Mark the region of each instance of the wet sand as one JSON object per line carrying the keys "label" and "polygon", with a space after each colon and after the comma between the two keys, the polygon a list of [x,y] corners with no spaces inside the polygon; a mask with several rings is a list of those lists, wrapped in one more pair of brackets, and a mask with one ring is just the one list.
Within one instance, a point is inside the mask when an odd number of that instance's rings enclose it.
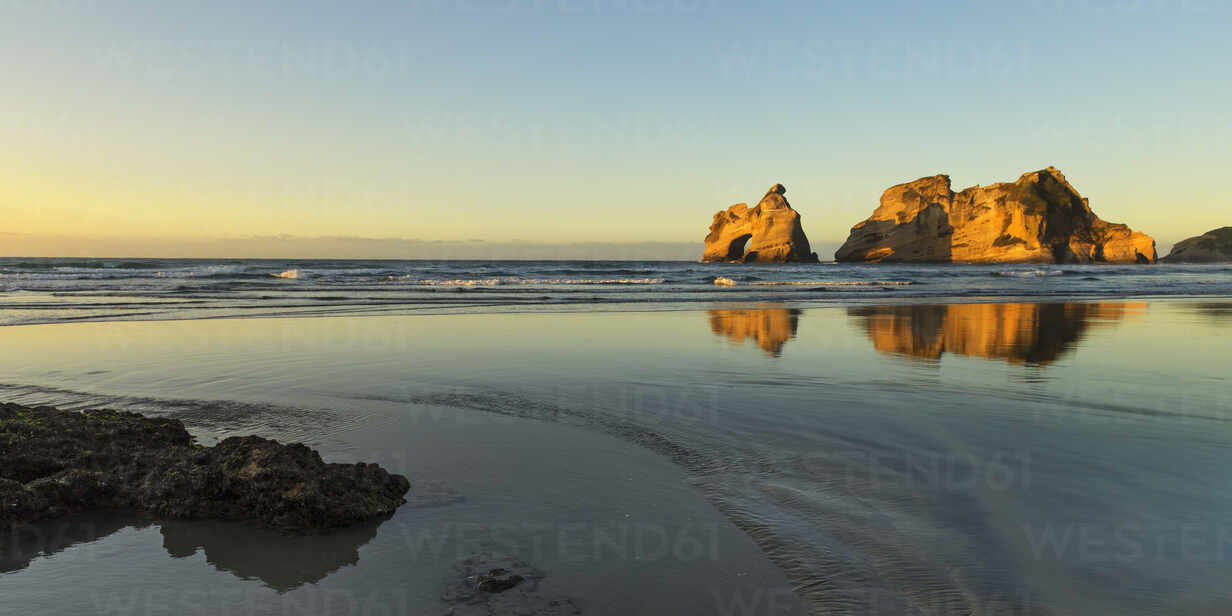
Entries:
{"label": "wet sand", "polygon": [[305,318],[48,325],[2,328],[3,399],[80,408],[96,404],[179,417],[205,442],[243,432],[308,443],[332,461],[375,461],[412,478],[412,503],[384,523],[341,537],[293,542],[210,525],[122,527],[0,575],[0,594],[55,613],[107,613],[114,593],[122,590],[113,613],[177,613],[166,601],[182,600],[209,613],[347,613],[351,605],[389,607],[393,613],[436,613],[453,563],[481,550],[506,551],[548,573],[535,592],[545,598],[578,599],[590,613],[782,613],[792,591],[816,614],[1170,614],[1221,613],[1232,601],[1220,580],[1232,573],[1223,516],[1232,504],[1226,473],[1232,442],[1226,359],[1232,340],[1226,299],[1091,302],[904,304],[797,309],[789,305],[718,305],[703,311]]}
{"label": "wet sand", "polygon": [[451,606],[441,598],[455,563],[478,553],[504,554],[530,563],[547,574],[532,595],[545,601],[568,598],[589,614],[669,613],[680,614],[805,614],[785,577],[745,535],[688,486],[683,471],[639,446],[579,428],[464,409],[371,402],[372,410],[386,412],[348,433],[346,440],[364,445],[328,458],[376,461],[413,479],[410,502],[389,519],[317,536],[289,536],[236,523],[180,521],[166,523],[121,514],[81,515],[37,525],[5,543],[0,564],[0,597],[29,614],[354,614],[359,613],[446,614]]}

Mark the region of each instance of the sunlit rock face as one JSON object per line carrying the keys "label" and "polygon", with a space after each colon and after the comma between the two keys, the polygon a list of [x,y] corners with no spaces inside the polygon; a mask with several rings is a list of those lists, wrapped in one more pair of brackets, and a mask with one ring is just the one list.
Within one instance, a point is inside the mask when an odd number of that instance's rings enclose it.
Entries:
{"label": "sunlit rock face", "polygon": [[1163,260],[1167,262],[1194,263],[1221,263],[1232,262],[1232,227],[1224,227],[1207,232],[1203,235],[1189,238],[1177,243]]}
{"label": "sunlit rock face", "polygon": [[834,255],[838,262],[1068,263],[1154,263],[1157,258],[1154,239],[1123,224],[1109,223],[1099,218],[1059,170],[1052,167],[1022,175],[1017,181],[972,187],[954,194],[947,174],[928,177],[887,189],[871,217],[853,227],[847,241]]}
{"label": "sunlit rock face", "polygon": [[1089,303],[1051,304],[1016,303],[1012,304],[974,304],[887,306],[852,308],[848,312],[866,331],[876,350],[884,353],[937,361],[946,353],[1039,365],[1051,363],[1069,351],[1092,326],[1115,323],[1146,308],[1146,304],[1112,303],[1095,304]]}
{"label": "sunlit rock face", "polygon": [[785,199],[785,186],[776,183],[755,207],[750,209],[744,202],[716,213],[706,238],[702,262],[782,263],[803,262],[818,262],[817,255],[812,252],[802,227],[800,216]]}
{"label": "sunlit rock face", "polygon": [[708,310],[711,328],[714,334],[724,336],[737,344],[751,339],[764,351],[773,356],[781,355],[784,344],[796,335],[800,313],[799,309],[774,308],[754,309]]}

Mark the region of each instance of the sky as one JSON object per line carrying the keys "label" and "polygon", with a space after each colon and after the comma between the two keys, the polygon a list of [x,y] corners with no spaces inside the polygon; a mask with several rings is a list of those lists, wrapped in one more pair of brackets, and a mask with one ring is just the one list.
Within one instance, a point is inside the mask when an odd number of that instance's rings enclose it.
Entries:
{"label": "sky", "polygon": [[1161,246],[1232,222],[1222,189],[1232,155],[1232,3],[1216,0],[1029,0],[1017,2],[737,2],[726,0],[424,0],[278,3],[217,1],[0,0],[0,255],[169,252],[192,257],[208,244],[243,239],[260,252],[261,238],[297,237],[305,256],[328,256],[327,240],[518,244],[661,245],[702,241],[714,212],[737,202],[753,203],[780,181],[814,243],[829,246],[871,213],[885,187],[938,173],[950,173],[955,189],[1003,181],[1055,164],[1103,218],[1154,235]]}

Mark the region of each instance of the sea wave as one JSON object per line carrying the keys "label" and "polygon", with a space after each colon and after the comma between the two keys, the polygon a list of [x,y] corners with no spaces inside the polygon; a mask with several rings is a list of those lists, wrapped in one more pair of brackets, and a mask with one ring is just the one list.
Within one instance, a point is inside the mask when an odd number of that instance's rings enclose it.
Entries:
{"label": "sea wave", "polygon": [[805,280],[766,281],[752,276],[742,276],[734,278],[719,276],[711,276],[704,280],[718,286],[736,286],[740,285],[765,287],[792,286],[824,287],[833,286],[904,286],[917,284],[913,281],[875,281],[853,280],[831,280],[827,281]]}
{"label": "sea wave", "polygon": [[1034,270],[1012,270],[991,272],[990,275],[996,277],[1026,278],[1043,277],[1058,276],[1067,274],[1064,270],[1052,270],[1036,269]]}
{"label": "sea wave", "polygon": [[567,277],[574,276],[609,276],[632,277],[644,276],[659,273],[659,270],[649,269],[619,268],[605,268],[593,267],[591,268],[580,268],[562,269],[558,268],[546,269],[541,270],[535,273],[557,276],[563,276]]}
{"label": "sea wave", "polygon": [[488,286],[543,286],[554,285],[558,286],[579,285],[658,285],[667,281],[663,278],[578,279],[562,278],[545,279],[541,278],[496,278],[474,279],[413,279],[408,276],[398,277],[388,276],[386,281],[400,281],[408,284],[420,286],[463,287]]}
{"label": "sea wave", "polygon": [[873,281],[851,280],[843,280],[841,281],[764,281],[750,282],[749,285],[756,286],[864,286],[905,286],[915,284],[913,281]]}

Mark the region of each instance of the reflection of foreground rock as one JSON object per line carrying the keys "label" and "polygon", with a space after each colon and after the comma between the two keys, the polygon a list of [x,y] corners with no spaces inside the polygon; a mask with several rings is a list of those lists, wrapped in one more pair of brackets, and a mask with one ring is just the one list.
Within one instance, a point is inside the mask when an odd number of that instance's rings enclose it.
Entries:
{"label": "reflection of foreground rock", "polygon": [[149,525],[131,514],[119,512],[101,512],[101,513],[69,515],[58,519],[20,526],[8,532],[0,532],[0,574],[24,569],[36,558],[54,555],[76,545],[90,543],[129,527],[143,527]]}
{"label": "reflection of foreground rock", "polygon": [[165,550],[173,557],[180,558],[190,556],[203,549],[206,561],[220,571],[228,572],[242,579],[259,579],[278,592],[287,592],[305,584],[318,582],[339,569],[359,562],[359,548],[373,539],[382,520],[369,521],[320,535],[290,535],[273,530],[253,527],[242,523],[207,520],[179,520],[165,522],[161,527]]}
{"label": "reflection of foreground rock", "polygon": [[340,527],[392,513],[403,501],[410,482],[373,464],[325,464],[316,452],[301,444],[285,445],[257,437],[228,438],[212,448],[197,446],[178,420],[152,419],[133,413],[99,410],[74,413],[47,407],[30,408],[0,403],[0,532],[19,524],[70,513],[106,509],[135,509],[167,518],[197,518],[251,520],[287,530]]}
{"label": "reflection of foreground rock", "polygon": [[[170,556],[177,558],[189,557],[203,549],[206,561],[215,568],[243,579],[258,579],[279,592],[287,592],[305,584],[319,582],[340,568],[359,563],[359,549],[373,539],[382,520],[373,520],[322,534],[287,534],[275,530],[254,527],[244,523],[207,520],[172,520],[159,523],[165,549]],[[6,535],[0,545],[0,574],[25,569],[35,558],[51,556],[79,544],[90,544],[126,528],[147,528],[151,523],[150,518],[133,513],[103,512],[73,515],[18,527]]]}
{"label": "reflection of foreground rock", "polygon": [[848,309],[848,314],[860,322],[879,352],[936,360],[946,352],[1030,364],[1048,364],[1069,351],[1090,326],[1119,320],[1144,308],[1145,304],[1115,303],[1086,303],[1048,304],[1017,303],[1013,304],[974,304],[883,306]]}
{"label": "reflection of foreground rock", "polygon": [[753,339],[761,349],[774,356],[780,355],[784,344],[795,336],[801,311],[797,309],[775,308],[749,309],[713,310],[708,311],[711,329],[715,334],[724,336],[738,343],[742,343],[747,339]]}

